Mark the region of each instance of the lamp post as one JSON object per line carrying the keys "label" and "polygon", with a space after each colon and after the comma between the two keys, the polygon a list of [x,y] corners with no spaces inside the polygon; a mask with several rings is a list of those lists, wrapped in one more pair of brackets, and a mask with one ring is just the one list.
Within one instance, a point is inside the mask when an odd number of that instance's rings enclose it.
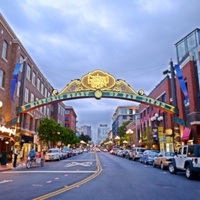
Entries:
{"label": "lamp post", "polygon": [[131,135],[134,133],[133,130],[129,129],[126,131],[127,136],[128,135],[129,141],[130,147],[131,145]]}
{"label": "lamp post", "polygon": [[[165,75],[169,73],[171,76],[171,87],[172,95],[171,93],[172,97],[172,104],[178,112],[177,96],[176,93],[176,77],[174,71],[175,70],[174,65],[172,59],[171,59],[169,64],[170,66],[170,70],[166,70],[162,73],[164,74],[165,74]],[[175,123],[174,117],[175,118],[179,115],[175,113],[175,114],[172,115],[173,121],[172,119],[173,123],[173,131],[172,135],[173,139],[173,146],[174,150],[178,150],[176,149],[181,145],[180,130],[179,125],[176,121]]]}
{"label": "lamp post", "polygon": [[153,130],[154,134],[153,133],[153,137],[157,142],[159,152],[160,151],[159,136],[158,131],[159,133],[158,128],[159,130],[159,125],[160,121],[164,120],[163,119],[163,116],[160,116],[156,113],[152,118],[151,116],[151,121],[156,123],[156,129],[154,126]]}

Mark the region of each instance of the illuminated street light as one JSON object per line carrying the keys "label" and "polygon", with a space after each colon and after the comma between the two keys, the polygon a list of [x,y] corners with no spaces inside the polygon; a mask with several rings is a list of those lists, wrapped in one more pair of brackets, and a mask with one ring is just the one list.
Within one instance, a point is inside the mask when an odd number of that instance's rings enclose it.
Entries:
{"label": "illuminated street light", "polygon": [[126,135],[127,134],[129,138],[129,143],[131,147],[131,135],[134,133],[133,130],[129,129],[126,131]]}
{"label": "illuminated street light", "polygon": [[153,137],[154,138],[157,140],[158,150],[160,150],[159,137],[158,132],[158,128],[160,121],[164,120],[163,119],[163,116],[160,116],[156,113],[152,118],[151,116],[151,121],[154,122],[155,120],[156,124],[156,129],[153,129],[154,132]]}
{"label": "illuminated street light", "polygon": [[118,146],[119,145],[121,144],[119,144],[120,138],[119,136],[116,136],[115,139],[117,142],[117,148]]}

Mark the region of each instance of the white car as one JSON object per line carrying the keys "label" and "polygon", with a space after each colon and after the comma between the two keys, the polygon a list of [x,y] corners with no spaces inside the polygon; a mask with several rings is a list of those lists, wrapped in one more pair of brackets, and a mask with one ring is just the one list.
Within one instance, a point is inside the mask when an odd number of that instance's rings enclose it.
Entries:
{"label": "white car", "polygon": [[59,162],[61,158],[62,160],[62,151],[61,153],[60,149],[56,148],[52,148],[48,150],[45,155],[45,161],[54,160],[58,160]]}

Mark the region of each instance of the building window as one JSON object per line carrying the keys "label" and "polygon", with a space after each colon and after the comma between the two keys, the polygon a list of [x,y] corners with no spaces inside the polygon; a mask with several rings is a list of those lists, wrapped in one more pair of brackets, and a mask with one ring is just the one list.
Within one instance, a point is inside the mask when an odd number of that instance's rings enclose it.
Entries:
{"label": "building window", "polygon": [[46,114],[49,118],[49,108],[47,108],[46,110]]}
{"label": "building window", "polygon": [[45,87],[45,92],[44,96],[47,97],[47,89]]}
{"label": "building window", "polygon": [[35,87],[36,79],[36,73],[34,71],[32,74],[32,83]]}
{"label": "building window", "polygon": [[27,72],[26,76],[28,80],[30,80],[31,70],[31,68],[28,64],[27,66]]}
{"label": "building window", "polygon": [[121,109],[121,114],[127,114],[127,110],[125,109]]}
{"label": "building window", "polygon": [[7,59],[8,48],[8,44],[4,39],[3,45],[2,54],[2,59],[3,57],[6,61]]}
{"label": "building window", "polygon": [[22,73],[23,67],[24,57],[22,56],[20,56],[20,64],[21,62],[20,70]]}
{"label": "building window", "polygon": [[70,114],[70,110],[65,110],[65,114]]}
{"label": "building window", "polygon": [[128,116],[124,115],[123,114],[122,119],[126,120],[128,118],[126,117]]}
{"label": "building window", "polygon": [[44,85],[45,84],[41,83],[41,93],[43,96],[44,92]]}
{"label": "building window", "polygon": [[3,88],[4,88],[5,76],[5,74],[3,70],[0,70],[0,87]]}
{"label": "building window", "polygon": [[163,94],[161,97],[161,101],[164,102],[166,102],[166,94]]}
{"label": "building window", "polygon": [[46,106],[44,106],[44,110],[43,114],[46,115]]}
{"label": "building window", "polygon": [[21,83],[22,82],[18,81],[17,88],[17,95],[19,98],[20,95],[20,91]]}
{"label": "building window", "polygon": [[34,102],[34,95],[35,94],[31,93],[30,100],[30,102]]}
{"label": "building window", "polygon": [[133,114],[133,109],[129,109],[129,114]]}
{"label": "building window", "polygon": [[66,116],[65,121],[70,121],[70,119],[71,118],[67,117]]}
{"label": "building window", "polygon": [[183,39],[177,46],[178,60],[180,61],[186,53],[185,41]]}
{"label": "building window", "polygon": [[29,100],[29,91],[26,87],[25,90],[25,102],[27,102],[28,104]]}
{"label": "building window", "polygon": [[41,82],[39,78],[37,80],[37,90],[40,91],[40,84]]}

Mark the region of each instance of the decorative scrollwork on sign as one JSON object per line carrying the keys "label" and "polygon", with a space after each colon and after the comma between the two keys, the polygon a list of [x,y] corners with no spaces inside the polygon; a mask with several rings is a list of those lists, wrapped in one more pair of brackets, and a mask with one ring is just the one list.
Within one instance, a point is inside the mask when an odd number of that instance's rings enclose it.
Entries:
{"label": "decorative scrollwork on sign", "polygon": [[117,79],[117,80],[111,75],[101,70],[96,70],[94,71],[89,73],[83,76],[81,80],[80,79],[76,79],[74,80],[65,87],[59,94],[65,94],[71,92],[90,91],[94,91],[98,90],[105,91],[110,91],[127,92],[133,94],[137,94],[126,82],[120,79]]}

